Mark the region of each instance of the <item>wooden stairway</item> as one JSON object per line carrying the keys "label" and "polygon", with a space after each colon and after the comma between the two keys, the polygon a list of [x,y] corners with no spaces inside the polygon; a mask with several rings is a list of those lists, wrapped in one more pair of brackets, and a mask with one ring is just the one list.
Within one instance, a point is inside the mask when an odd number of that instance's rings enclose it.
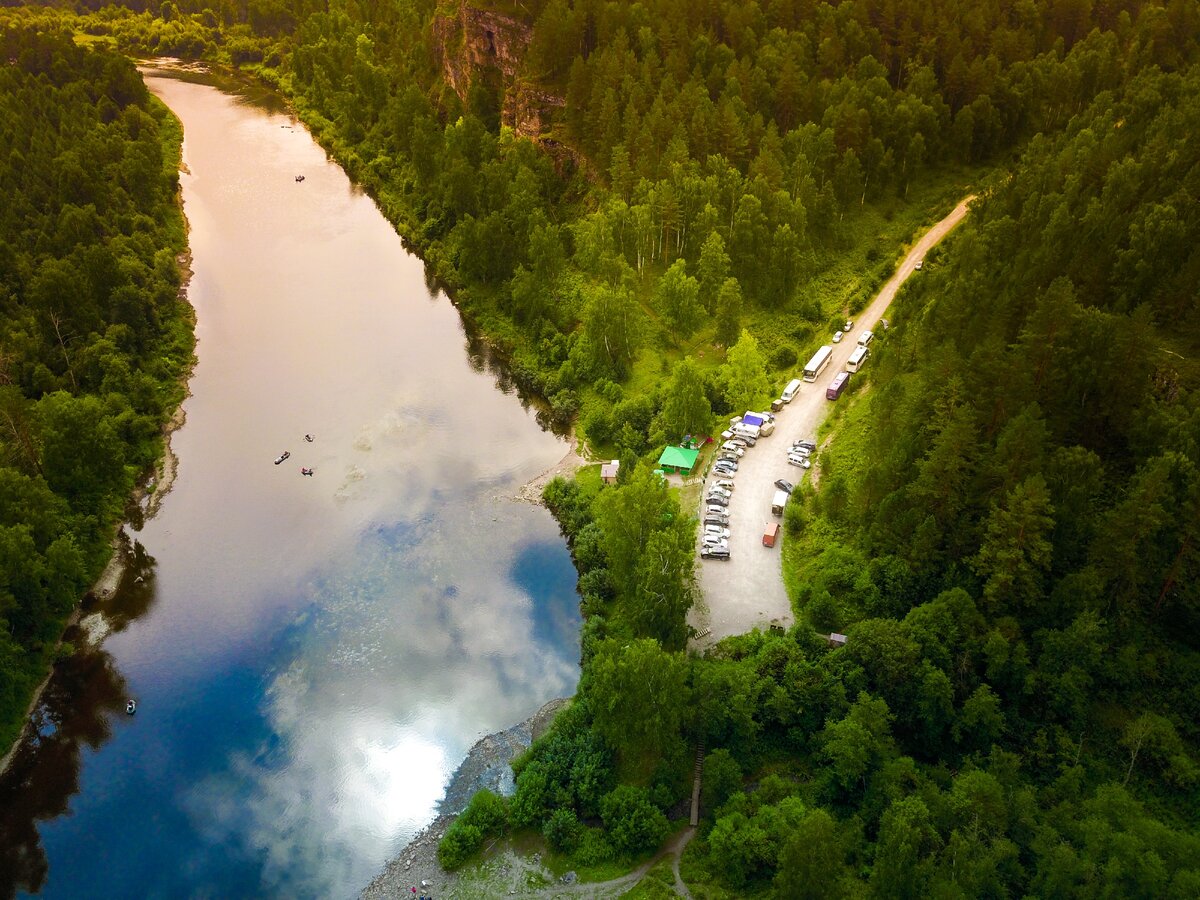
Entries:
{"label": "wooden stairway", "polygon": [[705,744],[705,740],[701,738],[697,746],[694,769],[694,779],[691,804],[690,825],[694,827],[698,824],[700,808],[701,781]]}

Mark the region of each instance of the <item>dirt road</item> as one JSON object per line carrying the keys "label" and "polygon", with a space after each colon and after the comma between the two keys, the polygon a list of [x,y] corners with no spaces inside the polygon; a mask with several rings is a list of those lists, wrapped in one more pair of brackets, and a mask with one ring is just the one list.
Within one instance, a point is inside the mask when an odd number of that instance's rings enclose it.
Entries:
{"label": "dirt road", "polygon": [[730,505],[730,560],[698,560],[698,579],[703,600],[690,614],[689,623],[700,632],[711,630],[693,646],[704,647],[724,637],[775,624],[790,626],[794,618],[782,580],[780,540],[772,550],[761,545],[765,523],[782,520],[771,515],[771,501],[776,489],[774,481],[781,478],[798,485],[805,470],[789,465],[785,450],[796,440],[813,439],[830,406],[824,391],[836,373],[843,370],[862,330],[875,330],[901,284],[914,272],[916,263],[962,219],[973,196],[966,198],[919,239],[868,307],[855,319],[853,331],[834,347],[832,361],[814,383],[805,383],[794,399],[777,414],[775,434],[759,440],[740,461]]}

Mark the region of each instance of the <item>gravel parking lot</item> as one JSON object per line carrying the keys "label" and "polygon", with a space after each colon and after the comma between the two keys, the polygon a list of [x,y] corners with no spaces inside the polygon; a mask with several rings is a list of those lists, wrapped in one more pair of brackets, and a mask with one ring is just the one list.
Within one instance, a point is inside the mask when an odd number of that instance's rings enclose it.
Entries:
{"label": "gravel parking lot", "polygon": [[[704,636],[693,643],[701,648],[728,636],[774,625],[791,626],[794,616],[782,581],[781,560],[782,534],[774,549],[761,544],[765,523],[783,520],[770,514],[776,479],[784,479],[798,486],[806,470],[788,464],[785,451],[795,440],[814,439],[831,403],[825,399],[825,389],[836,373],[842,371],[861,331],[875,329],[900,285],[914,272],[916,263],[962,219],[972,198],[968,197],[918,241],[867,309],[856,318],[850,334],[833,348],[832,361],[814,383],[805,383],[793,401],[776,414],[776,429],[773,435],[761,439],[741,457],[730,504],[730,560],[698,559],[697,571],[702,600],[689,615],[689,623]],[[722,476],[710,475],[704,483]],[[699,512],[703,519],[703,498]]]}

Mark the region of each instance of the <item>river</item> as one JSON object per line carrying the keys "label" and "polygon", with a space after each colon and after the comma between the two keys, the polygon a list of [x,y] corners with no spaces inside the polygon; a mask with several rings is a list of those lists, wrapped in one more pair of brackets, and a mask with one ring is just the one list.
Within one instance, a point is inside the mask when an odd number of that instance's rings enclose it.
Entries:
{"label": "river", "polygon": [[[188,295],[197,313],[197,359],[183,427],[173,436],[179,474],[159,513],[134,534],[138,559],[119,593],[101,606],[111,632],[101,646],[61,663],[36,713],[37,735],[21,747],[0,791],[0,888],[58,897],[351,897],[434,814],[449,776],[478,737],[522,720],[548,699],[572,693],[578,677],[578,611],[573,564],[547,511],[511,499],[522,483],[559,461],[567,448],[472,347],[459,315],[373,204],[274,98],[150,73],[147,82],[185,124],[183,191],[194,271]],[[126,698],[137,699],[137,715],[124,715]]]}

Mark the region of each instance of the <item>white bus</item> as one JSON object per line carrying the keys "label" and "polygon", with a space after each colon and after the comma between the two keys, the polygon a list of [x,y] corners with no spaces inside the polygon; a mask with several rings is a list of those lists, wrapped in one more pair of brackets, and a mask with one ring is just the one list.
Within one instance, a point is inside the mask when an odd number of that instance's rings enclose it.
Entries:
{"label": "white bus", "polygon": [[846,371],[853,373],[857,372],[861,369],[869,355],[869,351],[867,347],[863,346],[859,346],[851,354],[846,363]]}
{"label": "white bus", "polygon": [[803,379],[807,382],[812,382],[816,380],[819,375],[829,363],[832,357],[833,349],[831,345],[824,345],[813,356],[806,365],[803,372]]}

